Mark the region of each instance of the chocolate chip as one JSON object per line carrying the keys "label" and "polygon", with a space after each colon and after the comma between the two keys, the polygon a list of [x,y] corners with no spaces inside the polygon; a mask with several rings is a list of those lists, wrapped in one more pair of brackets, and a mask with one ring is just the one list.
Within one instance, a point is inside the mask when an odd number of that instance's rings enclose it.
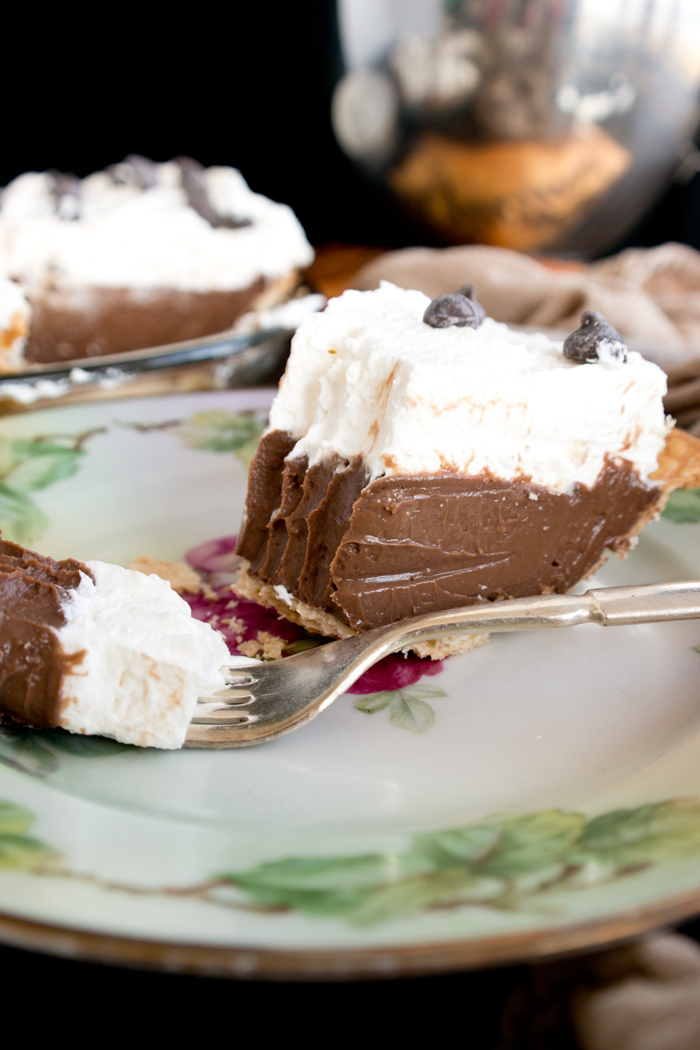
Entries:
{"label": "chocolate chip", "polygon": [[584,362],[596,362],[600,360],[613,360],[623,363],[627,361],[627,348],[622,338],[615,328],[598,311],[588,310],[582,314],[580,327],[566,338],[563,345],[563,355],[573,361]]}
{"label": "chocolate chip", "polygon": [[109,166],[105,170],[115,185],[129,185],[141,190],[147,190],[158,185],[157,166],[155,162],[150,159],[140,155],[133,154],[126,157],[122,162]]}
{"label": "chocolate chip", "polygon": [[53,170],[48,173],[53,177],[53,186],[52,190],[56,203],[56,210],[59,218],[66,221],[74,221],[80,218],[81,208],[81,180],[72,174],[64,174]]}
{"label": "chocolate chip", "polygon": [[477,300],[474,285],[470,284],[465,284],[458,289],[458,294],[462,295],[469,299],[473,303],[479,319],[477,324],[480,324],[486,318],[486,312],[481,303]]}
{"label": "chocolate chip", "polygon": [[214,228],[228,228],[233,229],[251,225],[251,221],[246,218],[222,215],[214,208],[210,199],[204,179],[204,168],[196,161],[188,157],[179,157],[176,161],[181,171],[181,183],[186,195],[188,204]]}
{"label": "chocolate chip", "polygon": [[475,299],[473,286],[465,285],[456,292],[439,296],[430,303],[425,312],[423,318],[424,323],[436,328],[442,328],[450,326],[478,328],[485,316],[485,311],[479,302]]}
{"label": "chocolate chip", "polygon": [[158,181],[157,176],[157,167],[154,161],[140,155],[130,155],[125,158],[125,162],[133,171],[140,188],[145,190],[156,186]]}

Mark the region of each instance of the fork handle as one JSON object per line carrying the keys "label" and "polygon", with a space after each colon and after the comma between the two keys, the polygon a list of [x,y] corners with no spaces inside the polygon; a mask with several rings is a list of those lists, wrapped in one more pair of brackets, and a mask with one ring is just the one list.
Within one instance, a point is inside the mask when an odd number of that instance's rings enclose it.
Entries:
{"label": "fork handle", "polygon": [[581,595],[542,595],[468,607],[446,612],[427,614],[412,621],[409,630],[399,624],[386,629],[381,648],[386,652],[396,651],[424,641],[446,635],[479,632],[485,633],[563,627],[592,621],[604,627],[696,618],[700,618],[700,580],[684,582],[592,589]]}

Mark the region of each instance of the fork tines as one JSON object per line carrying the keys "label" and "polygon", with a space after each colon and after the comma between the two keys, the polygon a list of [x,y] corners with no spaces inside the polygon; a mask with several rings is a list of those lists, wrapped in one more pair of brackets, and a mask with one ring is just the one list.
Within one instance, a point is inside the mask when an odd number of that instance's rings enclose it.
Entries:
{"label": "fork tines", "polygon": [[244,687],[253,681],[251,675],[243,673],[228,673],[224,675],[225,689],[209,694],[202,695],[198,698],[197,707],[191,720],[191,724],[215,726],[230,726],[248,723],[255,720],[255,716],[248,712],[239,709],[255,701],[250,689]]}

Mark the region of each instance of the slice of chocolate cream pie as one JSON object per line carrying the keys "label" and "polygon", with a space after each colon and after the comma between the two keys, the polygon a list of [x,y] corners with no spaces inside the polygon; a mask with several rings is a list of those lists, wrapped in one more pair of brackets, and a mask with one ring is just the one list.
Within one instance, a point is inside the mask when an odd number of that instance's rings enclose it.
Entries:
{"label": "slice of chocolate cream pie", "polygon": [[238,170],[222,166],[204,168],[191,158],[182,157],[162,164],[134,154],[121,163],[81,179],[54,171],[23,173],[2,190],[0,205],[0,273],[19,282],[31,305],[32,315],[24,356],[30,365],[118,353],[201,337],[228,329],[249,311],[266,311],[289,299],[299,283],[299,269],[308,266],[315,256],[292,209],[251,191]]}
{"label": "slice of chocolate cream pie", "polygon": [[[403,290],[385,282],[375,292],[348,291],[302,323],[294,339],[288,367],[251,469],[244,519],[237,548],[245,562],[235,590],[315,631],[338,638],[430,611],[541,593],[564,593],[597,569],[611,550],[624,557],[642,527],[659,514],[671,489],[700,484],[700,442],[674,430],[662,407],[667,378],[660,368],[627,349],[618,333],[595,311],[584,314],[581,328],[561,344],[542,334],[524,334],[486,317],[470,286],[432,301],[420,292]],[[437,657],[484,641],[484,635],[427,642],[420,653]]]}
{"label": "slice of chocolate cream pie", "polygon": [[230,656],[222,636],[208,625],[193,618],[188,605],[162,578],[98,561],[55,560],[0,539],[0,714],[36,727],[63,728],[79,734],[101,734],[138,746],[171,749],[182,746],[200,692],[224,687],[220,669]]}

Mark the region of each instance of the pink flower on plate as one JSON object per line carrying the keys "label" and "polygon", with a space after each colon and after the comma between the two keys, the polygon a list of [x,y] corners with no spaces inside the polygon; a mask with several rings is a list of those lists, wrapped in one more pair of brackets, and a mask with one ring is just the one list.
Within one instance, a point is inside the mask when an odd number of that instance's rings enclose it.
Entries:
{"label": "pink flower on plate", "polygon": [[443,661],[421,658],[413,654],[405,655],[400,653],[387,656],[367,671],[347,691],[353,694],[364,694],[404,688],[416,684],[423,676],[434,676],[443,670]]}
{"label": "pink flower on plate", "polygon": [[[208,623],[223,634],[230,651],[239,655],[239,644],[256,640],[261,632],[280,639],[285,643],[283,651],[285,656],[324,643],[318,635],[313,635],[281,616],[275,609],[264,607],[233,594],[229,586],[241,559],[235,554],[236,536],[227,536],[202,543],[187,551],[185,559],[209,584],[215,597],[200,595],[183,595],[196,618]],[[360,677],[348,691],[354,694],[364,694],[404,688],[413,685],[423,677],[436,675],[442,670],[443,662],[420,658],[414,655],[393,654],[385,658]]]}
{"label": "pink flower on plate", "polygon": [[233,535],[212,540],[202,543],[188,550],[185,555],[186,562],[201,574],[207,577],[215,573],[235,571],[241,559],[235,554],[237,536]]}

